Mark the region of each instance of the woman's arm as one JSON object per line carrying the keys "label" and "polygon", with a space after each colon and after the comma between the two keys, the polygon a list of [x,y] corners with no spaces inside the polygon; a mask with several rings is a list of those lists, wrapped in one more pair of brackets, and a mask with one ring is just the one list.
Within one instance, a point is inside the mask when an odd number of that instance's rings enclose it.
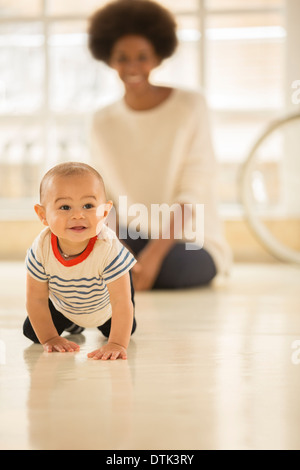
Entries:
{"label": "woman's arm", "polygon": [[132,270],[134,286],[137,291],[148,290],[152,288],[165,258],[175,243],[177,243],[184,231],[185,226],[192,214],[189,212],[189,208],[183,204],[177,204],[177,212],[171,212],[169,227],[164,227],[164,233],[169,235],[166,239],[161,236],[157,239],[150,240],[146,247],[141,251],[137,257],[137,263]]}

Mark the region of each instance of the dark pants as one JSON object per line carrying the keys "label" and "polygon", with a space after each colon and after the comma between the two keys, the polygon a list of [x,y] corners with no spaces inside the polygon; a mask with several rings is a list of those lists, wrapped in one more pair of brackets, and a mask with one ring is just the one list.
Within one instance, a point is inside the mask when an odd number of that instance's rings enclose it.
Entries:
{"label": "dark pants", "polygon": [[[67,318],[55,308],[50,299],[49,300],[49,307],[54,325],[56,329],[59,336],[68,328],[74,324],[74,323]],[[39,343],[39,341],[28,317],[27,317],[24,323],[23,328],[23,332],[25,336],[35,343]],[[102,332],[105,337],[109,337],[111,326],[111,319],[110,319],[102,325],[97,328]],[[134,291],[132,281],[131,284],[131,298],[134,306],[135,306],[134,297]],[[131,334],[133,334],[136,328],[136,321],[133,317],[133,323],[132,330]]]}
{"label": "dark pants", "polygon": [[[164,260],[160,271],[152,289],[180,289],[192,287],[197,287],[206,285],[210,283],[217,273],[215,264],[210,254],[205,249],[187,250],[184,243],[176,243],[171,249]],[[129,238],[123,240],[133,253],[136,257],[142,249],[147,245],[148,240],[139,238],[135,240],[128,237]]]}

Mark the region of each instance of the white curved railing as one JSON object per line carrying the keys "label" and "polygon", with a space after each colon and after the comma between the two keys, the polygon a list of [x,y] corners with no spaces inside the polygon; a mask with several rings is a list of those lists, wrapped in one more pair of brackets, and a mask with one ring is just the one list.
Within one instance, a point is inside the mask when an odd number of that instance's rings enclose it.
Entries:
{"label": "white curved railing", "polygon": [[[271,232],[258,215],[257,209],[254,202],[252,186],[252,180],[254,168],[257,158],[258,150],[272,134],[288,125],[293,122],[300,122],[300,113],[286,116],[272,122],[257,140],[251,149],[242,167],[240,185],[241,199],[245,212],[246,219],[255,236],[262,245],[274,256],[281,261],[300,264],[300,252],[291,248],[284,243],[278,240]],[[300,184],[298,200],[300,205]]]}

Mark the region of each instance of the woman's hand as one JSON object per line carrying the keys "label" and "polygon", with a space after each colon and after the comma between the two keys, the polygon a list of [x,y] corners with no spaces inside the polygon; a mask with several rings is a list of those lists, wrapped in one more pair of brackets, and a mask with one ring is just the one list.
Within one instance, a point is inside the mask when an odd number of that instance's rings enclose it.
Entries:
{"label": "woman's hand", "polygon": [[132,275],[134,287],[136,291],[146,290],[150,290],[153,286],[158,276],[165,258],[174,245],[175,242],[172,236],[168,239],[159,239],[151,240],[141,252],[137,255],[137,263],[132,269]]}
{"label": "woman's hand", "polygon": [[153,286],[155,282],[161,267],[161,260],[154,251],[146,248],[137,256],[137,262],[132,269],[132,276],[134,287],[136,291],[150,290]]}

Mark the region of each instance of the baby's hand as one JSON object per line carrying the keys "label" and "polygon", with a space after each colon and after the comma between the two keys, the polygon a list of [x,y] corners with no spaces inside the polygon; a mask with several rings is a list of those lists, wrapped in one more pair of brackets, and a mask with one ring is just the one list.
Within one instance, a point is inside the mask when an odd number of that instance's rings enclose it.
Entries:
{"label": "baby's hand", "polygon": [[65,352],[72,352],[79,351],[80,347],[77,344],[59,336],[58,336],[48,340],[48,341],[43,344],[44,351],[50,353],[55,351],[64,353]]}
{"label": "baby's hand", "polygon": [[93,359],[96,360],[106,360],[127,359],[127,353],[125,348],[115,343],[107,343],[107,344],[99,349],[92,352],[88,354],[88,357]]}

